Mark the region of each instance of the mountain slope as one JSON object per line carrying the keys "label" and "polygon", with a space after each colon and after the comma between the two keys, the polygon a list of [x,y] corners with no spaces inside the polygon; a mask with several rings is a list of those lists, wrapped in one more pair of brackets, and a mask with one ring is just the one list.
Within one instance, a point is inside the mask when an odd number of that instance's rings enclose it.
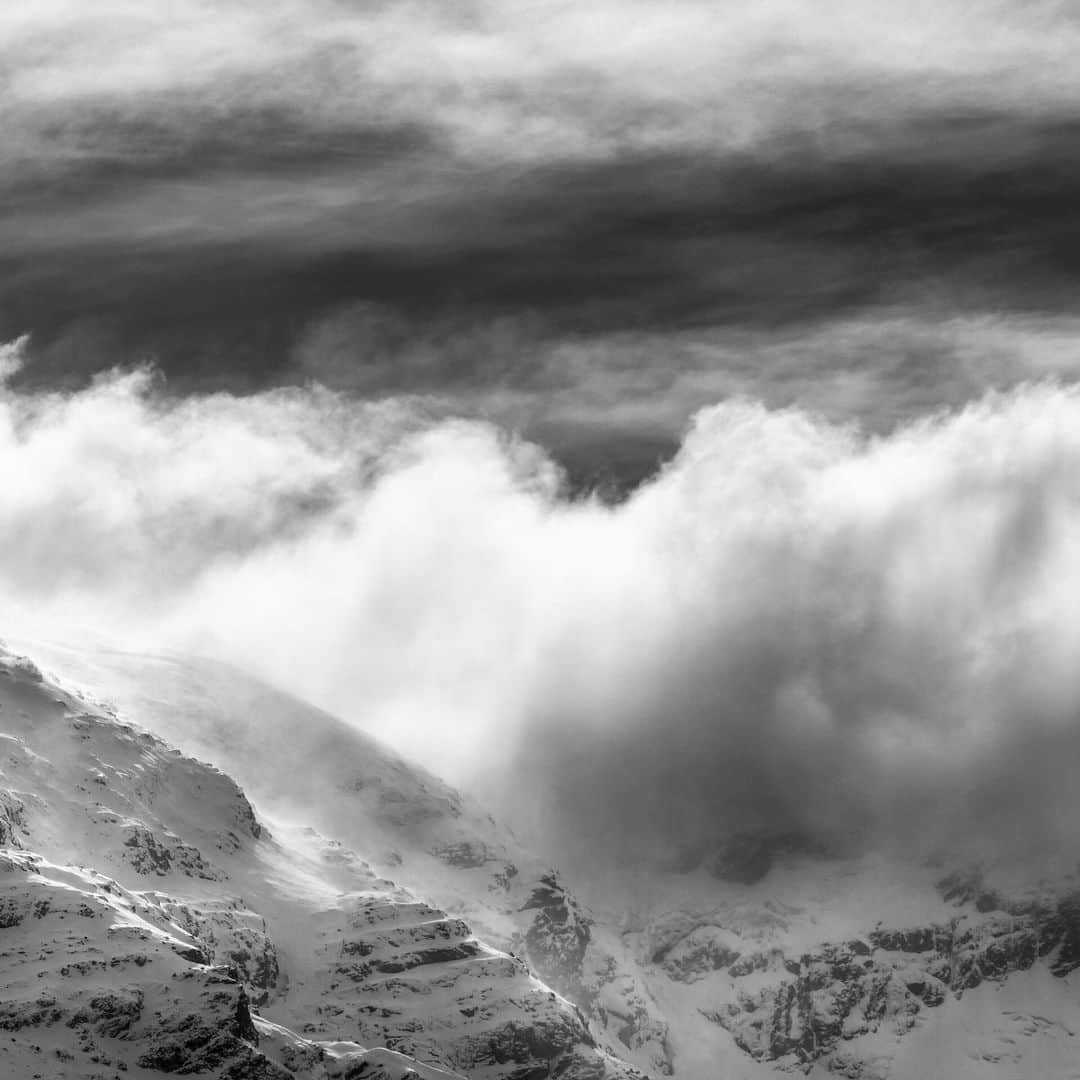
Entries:
{"label": "mountain slope", "polygon": [[[0,871],[0,950],[0,1026],[12,1034],[0,1050],[12,1075],[81,1077],[183,1072],[229,1077],[390,1075],[418,1066],[413,1059],[474,1077],[626,1076],[629,1070],[597,1049],[578,1010],[532,976],[524,963],[483,943],[470,928],[373,871],[359,855],[308,827],[269,832],[233,779],[59,687],[27,660],[0,653],[0,800],[4,853]],[[363,1048],[374,1044],[388,1049],[373,1056]]]}
{"label": "mountain slope", "polygon": [[623,944],[593,922],[552,866],[528,852],[513,835],[473,801],[344,722],[227,666],[213,661],[167,655],[146,656],[99,648],[76,648],[38,640],[19,642],[89,698],[112,702],[123,717],[162,732],[186,752],[216,762],[239,781],[264,814],[274,817],[276,834],[301,847],[312,840],[284,823],[301,823],[343,846],[323,856],[346,863],[358,853],[382,875],[412,888],[427,899],[467,921],[486,942],[523,958],[546,983],[581,1007],[595,1039],[610,1052],[648,1073],[669,1073],[673,1067],[666,1026],[634,962],[625,962]]}
{"label": "mountain slope", "polygon": [[[545,1075],[558,1070],[622,1069],[615,1057],[653,1075],[757,1079],[791,1072],[873,1078],[1065,1076],[1080,1052],[1080,881],[1068,859],[1050,875],[1032,868],[968,866],[962,856],[939,865],[873,854],[832,855],[793,836],[732,836],[693,863],[559,874],[470,800],[342,722],[220,664],[168,656],[149,657],[36,643],[33,651],[86,695],[115,700],[120,715],[166,733],[187,752],[211,759],[241,780],[273,834],[247,837],[234,853],[218,825],[176,831],[144,818],[154,846],[129,825],[121,843],[137,841],[108,872],[129,871],[132,856],[151,867],[163,849],[200,904],[164,906],[176,923],[239,968],[249,999],[271,1020],[319,1043],[343,1038],[386,1045],[467,1075]],[[224,789],[215,797],[226,832],[243,837],[245,816]],[[14,806],[3,820],[15,823],[28,812]],[[552,989],[529,980],[525,963]],[[221,899],[244,895],[246,907]]]}

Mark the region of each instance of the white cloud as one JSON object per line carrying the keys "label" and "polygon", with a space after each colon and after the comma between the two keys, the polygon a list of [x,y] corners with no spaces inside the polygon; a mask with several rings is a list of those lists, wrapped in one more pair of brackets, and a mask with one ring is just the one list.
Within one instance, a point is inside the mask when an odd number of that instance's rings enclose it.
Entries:
{"label": "white cloud", "polygon": [[585,819],[638,847],[697,839],[725,823],[763,820],[827,831],[854,819],[908,842],[950,827],[1054,845],[1073,832],[1077,795],[1065,773],[1080,746],[1080,615],[1080,391],[1027,387],[873,440],[802,414],[733,401],[699,413],[671,467],[617,508],[560,497],[557,473],[542,452],[480,423],[427,420],[408,404],[361,405],[319,390],[169,401],[143,375],[107,378],[80,394],[26,396],[6,390],[0,410],[0,578],[5,596],[45,617],[96,621],[144,646],[169,643],[230,658],[376,732],[456,778],[492,766],[550,809],[546,827]]}
{"label": "white cloud", "polygon": [[[75,107],[107,106],[114,117],[184,116],[183,106],[199,105],[212,121],[232,107],[293,109],[315,127],[414,121],[449,131],[464,154],[523,161],[553,156],[605,155],[629,148],[752,146],[778,129],[824,130],[826,116],[865,118],[882,105],[865,87],[874,86],[891,98],[893,108],[980,105],[1023,111],[1076,105],[1080,90],[1074,62],[1080,25],[1064,5],[978,0],[897,4],[848,0],[823,7],[803,0],[774,0],[753,4],[681,0],[661,5],[638,0],[606,0],[585,6],[558,2],[474,2],[449,5],[406,0],[372,5],[281,0],[255,6],[228,0],[190,0],[165,7],[112,0],[92,5],[53,0],[11,7],[0,14],[0,54],[7,72],[8,125],[45,156],[89,150]],[[46,137],[35,124],[43,116],[49,127]]]}
{"label": "white cloud", "polygon": [[29,336],[25,336],[8,343],[0,343],[0,384],[4,384],[24,366],[26,348],[29,342]]}

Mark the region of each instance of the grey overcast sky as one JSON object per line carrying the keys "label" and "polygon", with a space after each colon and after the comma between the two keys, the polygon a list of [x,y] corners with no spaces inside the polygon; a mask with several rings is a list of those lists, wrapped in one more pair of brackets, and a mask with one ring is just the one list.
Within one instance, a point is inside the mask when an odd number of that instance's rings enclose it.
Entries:
{"label": "grey overcast sky", "polygon": [[453,412],[488,416],[542,441],[577,469],[639,476],[671,449],[696,409],[735,394],[796,405],[875,430],[1034,376],[1075,377],[1080,275],[1080,17],[1074,4],[1047,0],[842,0],[526,2],[522,0],[186,0],[168,5],[122,0],[36,0],[0,10],[0,341],[31,334],[22,384],[72,389],[102,369],[152,360],[173,392],[250,391],[313,380],[363,398],[418,394]]}

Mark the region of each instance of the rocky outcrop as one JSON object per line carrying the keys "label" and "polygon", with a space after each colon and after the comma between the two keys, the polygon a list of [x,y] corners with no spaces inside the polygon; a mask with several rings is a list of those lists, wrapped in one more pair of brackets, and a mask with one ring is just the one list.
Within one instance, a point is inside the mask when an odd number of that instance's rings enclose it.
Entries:
{"label": "rocky outcrop", "polygon": [[124,828],[125,836],[123,842],[125,857],[138,874],[146,876],[153,875],[164,877],[174,872],[211,881],[222,880],[225,875],[211,866],[203,857],[198,849],[185,843],[174,835],[160,834],[138,825],[131,825]]}
{"label": "rocky outcrop", "polygon": [[887,1015],[896,1019],[918,1012],[918,1002],[905,985],[905,975],[872,959],[870,946],[858,941],[825,947],[785,966],[793,977],[743,997],[712,1017],[732,1032],[738,1045],[756,1059],[792,1059],[801,1064],[815,1060],[839,1041],[870,1031]]}
{"label": "rocky outcrop", "polygon": [[0,847],[10,847],[18,849],[24,846],[23,841],[29,834],[25,819],[25,805],[13,792],[6,790],[0,790]]}
{"label": "rocky outcrop", "polygon": [[668,976],[680,982],[692,982],[715,971],[732,968],[743,955],[743,944],[737,936],[717,926],[705,924],[694,928],[674,942],[666,942],[658,946],[652,954],[652,962],[661,965]]}
{"label": "rocky outcrop", "polygon": [[245,908],[240,901],[215,900],[184,904],[162,896],[161,906],[175,922],[195,938],[211,963],[229,968],[254,1004],[263,1006],[283,983],[283,975],[276,945],[269,934],[265,919],[257,913]]}
{"label": "rocky outcrop", "polygon": [[153,901],[93,872],[51,864],[37,856],[6,857],[0,870],[0,894],[8,918],[0,936],[0,1028],[10,1034],[0,1047],[0,1071],[5,1075],[38,1075],[82,1077],[97,1075],[97,1066],[123,1072],[135,1066],[163,1072],[223,1077],[256,1076],[278,1079],[289,1075],[257,1052],[257,1037],[244,992],[229,970],[212,967],[192,940],[172,924],[166,911]]}
{"label": "rocky outcrop", "polygon": [[778,968],[776,955],[757,954],[756,962],[736,961],[727,970],[737,978],[768,969],[780,972],[777,982],[738,996],[737,1000],[709,1015],[731,1032],[739,1046],[756,1059],[805,1065],[827,1055],[845,1041],[875,1030],[886,1021],[900,1034],[909,1029],[920,1012],[940,1006],[950,994],[958,997],[987,981],[1000,981],[1041,961],[1059,978],[1080,967],[1080,892],[1039,899],[1012,900],[967,878],[962,888],[956,878],[948,878],[940,885],[944,896],[962,907],[947,923],[903,928],[878,927],[863,939],[822,946],[819,950],[794,958],[782,957],[782,969]]}
{"label": "rocky outcrop", "polygon": [[524,962],[485,946],[473,936],[468,924],[426,904],[359,896],[338,911],[324,913],[318,972],[292,1004],[310,1019],[302,1025],[303,1034],[318,1039],[344,1032],[368,1045],[375,1044],[460,1072],[517,1077],[557,1075],[572,1078],[627,1074],[597,1050],[582,1015],[570,1003],[532,978]]}
{"label": "rocky outcrop", "polygon": [[522,941],[529,964],[554,988],[577,1005],[597,1036],[606,1039],[617,1054],[629,1053],[653,1074],[670,1075],[673,1068],[671,1051],[667,1044],[668,1029],[636,972],[619,963],[595,936],[593,919],[585,912],[557,873],[550,870],[533,883],[517,915],[526,921]]}
{"label": "rocky outcrop", "polygon": [[556,874],[552,872],[542,877],[521,907],[522,912],[535,913],[525,935],[526,954],[530,964],[550,985],[569,998],[588,1007],[591,1003],[582,979],[582,964],[591,939],[591,921],[582,913],[575,900],[567,891]]}

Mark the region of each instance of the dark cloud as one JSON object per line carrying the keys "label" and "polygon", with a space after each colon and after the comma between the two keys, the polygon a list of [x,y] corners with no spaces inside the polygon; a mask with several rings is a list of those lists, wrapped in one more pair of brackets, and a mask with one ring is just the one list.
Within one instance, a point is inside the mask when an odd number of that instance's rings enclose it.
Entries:
{"label": "dark cloud", "polygon": [[[1066,122],[1036,124],[1001,115],[940,116],[910,122],[888,143],[840,153],[781,141],[767,152],[713,159],[678,155],[629,155],[601,164],[557,163],[511,175],[452,160],[439,151],[436,135],[412,130],[350,134],[352,147],[307,132],[322,152],[291,149],[279,126],[225,131],[219,141],[136,160],[91,163],[53,188],[35,188],[32,206],[16,198],[0,227],[7,240],[0,296],[0,335],[33,330],[41,347],[87,317],[110,328],[129,351],[153,351],[177,374],[207,352],[242,377],[276,374],[307,326],[345,304],[374,301],[395,310],[424,339],[440,319],[470,327],[503,318],[533,319],[543,337],[710,326],[761,327],[808,324],[881,305],[915,303],[935,311],[1072,311],[1080,256],[1079,159]],[[222,191],[234,180],[250,186],[257,217],[230,222]],[[326,209],[313,204],[332,175],[345,191],[355,182],[361,197]],[[64,238],[35,239],[34,218],[73,216],[73,228]],[[257,203],[261,182],[272,183],[279,207],[258,218]],[[139,209],[116,209],[142,192],[157,221],[138,224]],[[189,184],[170,222],[170,195],[178,176]],[[430,191],[409,186],[426,167],[438,181]],[[362,188],[367,170],[379,174],[373,202]],[[97,226],[97,235],[79,234],[84,218]],[[357,161],[342,172],[338,154]],[[176,238],[189,217],[192,236]],[[460,374],[449,360],[446,380]],[[405,228],[409,215],[425,228]],[[386,389],[399,389],[389,370]]]}
{"label": "dark cloud", "polygon": [[304,180],[346,164],[374,169],[390,161],[433,149],[434,132],[417,124],[350,126],[313,126],[308,118],[282,105],[227,106],[209,112],[205,103],[171,99],[140,115],[132,115],[114,105],[84,106],[47,119],[39,117],[35,125],[44,151],[37,157],[8,163],[2,178],[8,212],[29,213],[40,207],[67,214],[90,198],[129,197],[142,185],[162,180],[197,180],[208,189],[232,176],[279,175]]}

